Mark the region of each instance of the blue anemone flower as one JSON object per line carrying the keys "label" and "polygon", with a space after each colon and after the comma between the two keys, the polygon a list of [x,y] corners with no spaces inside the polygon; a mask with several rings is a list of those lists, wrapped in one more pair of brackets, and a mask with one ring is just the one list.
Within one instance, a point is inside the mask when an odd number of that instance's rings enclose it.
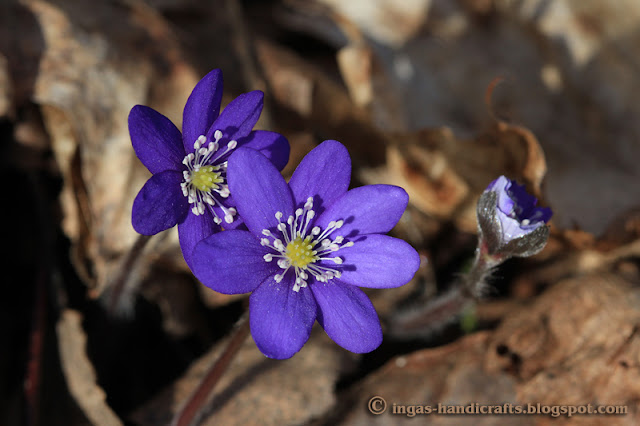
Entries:
{"label": "blue anemone flower", "polygon": [[239,149],[229,158],[228,175],[230,190],[234,195],[237,209],[249,231],[233,230],[213,235],[198,244],[193,253],[193,272],[200,281],[215,291],[227,294],[252,293],[250,297],[250,323],[252,335],[261,352],[271,358],[286,359],[298,352],[309,338],[313,324],[317,320],[331,338],[342,347],[356,353],[370,352],[379,346],[382,340],[382,331],[376,311],[366,294],[358,287],[381,288],[399,287],[410,281],[419,267],[419,254],[405,241],[384,235],[398,222],[408,203],[408,194],[401,188],[388,185],[369,185],[347,191],[350,182],[351,162],[346,148],[338,142],[329,140],[322,143],[304,158],[287,184],[276,168],[259,152],[246,148]]}
{"label": "blue anemone flower", "polygon": [[183,134],[168,118],[151,108],[140,105],[133,107],[129,115],[128,123],[133,147],[137,156],[153,175],[144,185],[134,200],[132,212],[132,223],[135,230],[142,235],[153,235],[177,225],[182,252],[187,263],[191,265],[191,253],[196,243],[222,229],[235,229],[242,221],[237,216],[233,195],[227,184],[227,161],[233,150],[243,146],[259,150],[280,170],[287,164],[289,156],[289,146],[287,140],[278,133],[260,130],[252,130],[260,115],[263,107],[263,92],[255,91],[243,94],[236,98],[220,113],[223,88],[222,72],[216,68],[198,82],[188,99],[183,112]]}

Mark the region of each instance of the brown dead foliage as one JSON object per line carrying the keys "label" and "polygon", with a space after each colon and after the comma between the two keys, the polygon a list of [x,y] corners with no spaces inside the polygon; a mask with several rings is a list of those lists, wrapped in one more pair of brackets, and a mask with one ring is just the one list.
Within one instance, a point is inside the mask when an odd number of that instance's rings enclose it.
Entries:
{"label": "brown dead foliage", "polygon": [[[640,132],[637,68],[640,10],[636,2],[443,0],[341,2],[332,0],[263,2],[175,0],[138,1],[18,0],[0,3],[0,130],[5,197],[3,238],[8,294],[3,297],[0,345],[13,350],[0,355],[0,370],[8,376],[0,388],[0,401],[8,400],[0,424],[40,418],[40,423],[157,424],[169,421],[216,357],[244,296],[218,295],[196,282],[182,259],[175,229],[153,238],[132,271],[124,293],[128,301],[124,319],[99,303],[122,264],[124,255],[137,238],[130,221],[132,200],[149,176],[132,151],[126,115],[136,103],[152,106],[179,125],[187,96],[200,77],[214,67],[225,71],[225,104],[245,90],[265,90],[266,107],[259,126],[283,133],[291,143],[291,161],[283,173],[289,177],[302,157],[322,140],[335,139],[345,143],[353,159],[353,185],[380,183],[400,185],[410,194],[410,206],[392,234],[410,241],[423,257],[421,270],[409,285],[389,291],[368,291],[384,322],[409,301],[428,299],[444,290],[474,250],[476,200],[490,181],[503,174],[518,181],[554,212],[551,237],[545,250],[533,258],[507,264],[494,275],[498,290],[476,308],[474,319],[483,329],[464,336],[457,323],[424,340],[409,343],[388,339],[374,354],[353,355],[336,346],[317,326],[305,348],[290,361],[266,360],[248,340],[204,410],[203,424],[488,424],[638,424],[640,345],[640,266],[639,186]],[[372,416],[365,407],[373,394],[399,404],[538,403],[546,405],[616,404],[629,406],[629,415],[605,417],[436,417]],[[36,303],[35,287],[46,284],[46,303]]]}

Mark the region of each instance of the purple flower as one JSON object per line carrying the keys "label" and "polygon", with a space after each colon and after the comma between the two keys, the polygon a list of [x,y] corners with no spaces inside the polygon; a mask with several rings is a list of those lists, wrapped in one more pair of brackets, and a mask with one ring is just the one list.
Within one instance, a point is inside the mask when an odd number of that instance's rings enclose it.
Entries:
{"label": "purple flower", "polygon": [[239,149],[230,157],[228,170],[229,182],[239,212],[249,231],[233,230],[211,236],[197,245],[193,255],[193,273],[208,287],[225,294],[253,292],[250,298],[250,322],[252,335],[259,349],[268,357],[283,359],[293,356],[307,341],[316,319],[332,339],[342,347],[356,353],[370,352],[379,346],[382,340],[381,327],[373,305],[363,291],[356,287],[385,288],[398,287],[410,281],[419,266],[419,257],[416,251],[404,241],[384,235],[398,222],[408,203],[408,194],[399,187],[384,185],[365,186],[348,191],[351,169],[351,162],[346,148],[337,141],[325,141],[304,158],[287,184],[275,167],[259,152],[245,148]]}
{"label": "purple flower", "polygon": [[551,209],[542,207],[536,207],[537,199],[526,192],[525,187],[501,175],[490,184],[480,198],[477,211],[480,235],[487,246],[488,253],[508,256],[530,256],[540,251],[546,243],[549,231],[545,225],[550,219],[552,215]]}
{"label": "purple flower", "polygon": [[255,91],[240,95],[220,113],[223,83],[221,70],[216,69],[207,74],[195,87],[187,101],[183,113],[183,133],[166,117],[151,108],[140,105],[133,107],[129,115],[129,129],[133,147],[139,159],[153,175],[141,189],[133,203],[132,222],[134,229],[140,234],[153,235],[178,224],[181,249],[187,263],[191,264],[191,252],[197,242],[221,230],[221,224],[226,229],[233,229],[241,223],[236,214],[233,198],[226,183],[227,160],[231,152],[238,147],[243,146],[254,148],[266,156],[280,170],[288,163],[289,147],[287,140],[275,132],[252,130],[260,115],[263,105],[263,92]]}

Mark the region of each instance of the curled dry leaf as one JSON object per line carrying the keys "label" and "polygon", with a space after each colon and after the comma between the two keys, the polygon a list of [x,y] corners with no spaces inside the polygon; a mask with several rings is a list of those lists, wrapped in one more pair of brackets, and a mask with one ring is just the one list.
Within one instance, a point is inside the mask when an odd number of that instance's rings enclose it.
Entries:
{"label": "curled dry leaf", "polygon": [[544,154],[535,136],[526,129],[498,121],[490,130],[474,139],[457,139],[449,128],[427,129],[413,133],[395,134],[391,136],[392,144],[387,148],[388,162],[386,170],[363,171],[363,177],[367,183],[380,183],[380,175],[385,182],[403,186],[410,195],[410,201],[424,213],[442,220],[453,220],[460,229],[469,232],[476,232],[475,205],[478,197],[491,181],[503,174],[525,183],[530,191],[540,198],[542,179],[546,171],[546,166]]}

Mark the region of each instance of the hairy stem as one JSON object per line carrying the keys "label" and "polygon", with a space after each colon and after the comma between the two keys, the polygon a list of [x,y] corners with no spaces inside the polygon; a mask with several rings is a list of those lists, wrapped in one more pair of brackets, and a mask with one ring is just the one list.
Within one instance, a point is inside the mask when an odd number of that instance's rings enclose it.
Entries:
{"label": "hairy stem", "polygon": [[428,335],[442,328],[454,320],[463,310],[479,300],[486,292],[487,285],[486,280],[492,269],[505,259],[489,255],[486,244],[481,240],[476,251],[474,262],[469,271],[448,291],[434,298],[427,303],[415,306],[407,310],[399,312],[392,318],[389,331],[396,336],[406,337],[423,336]]}

